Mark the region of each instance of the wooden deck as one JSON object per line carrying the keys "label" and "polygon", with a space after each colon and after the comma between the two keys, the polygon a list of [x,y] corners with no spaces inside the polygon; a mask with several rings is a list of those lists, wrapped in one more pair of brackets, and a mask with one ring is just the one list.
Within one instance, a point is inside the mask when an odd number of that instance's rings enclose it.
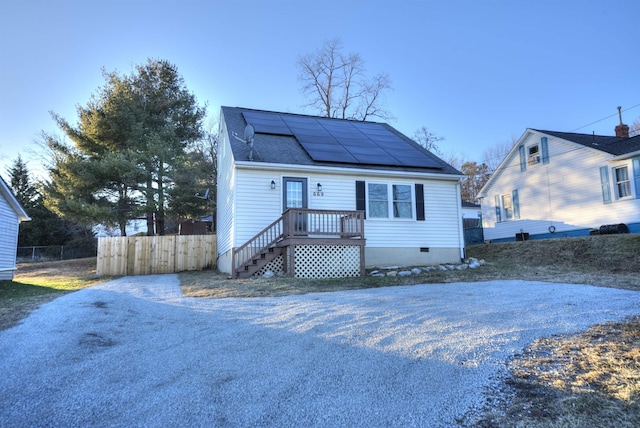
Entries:
{"label": "wooden deck", "polygon": [[[359,247],[359,253],[360,275],[364,274],[365,261],[364,256],[365,237],[364,232],[364,211],[289,209],[279,218],[242,246],[233,250],[234,277],[248,277],[257,273],[266,265],[281,255],[284,259],[283,268],[287,275],[294,276],[301,267],[300,263],[309,263],[296,259],[296,248],[301,246],[318,248],[327,247]],[[325,251],[328,258],[332,251]],[[322,260],[326,264],[331,260]]]}

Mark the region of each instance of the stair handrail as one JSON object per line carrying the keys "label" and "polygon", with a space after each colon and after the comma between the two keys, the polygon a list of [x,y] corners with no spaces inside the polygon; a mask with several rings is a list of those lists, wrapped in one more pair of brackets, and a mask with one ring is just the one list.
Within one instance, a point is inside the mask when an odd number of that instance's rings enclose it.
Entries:
{"label": "stair handrail", "polygon": [[233,251],[233,269],[234,275],[244,266],[251,263],[262,253],[266,252],[280,241],[295,236],[338,236],[342,238],[357,238],[364,239],[364,210],[319,210],[300,208],[289,208],[277,219],[244,244]]}
{"label": "stair handrail", "polygon": [[234,267],[234,272],[247,263],[248,263],[258,255],[272,247],[280,240],[284,238],[284,229],[283,225],[284,215],[282,215],[247,242],[233,251]]}

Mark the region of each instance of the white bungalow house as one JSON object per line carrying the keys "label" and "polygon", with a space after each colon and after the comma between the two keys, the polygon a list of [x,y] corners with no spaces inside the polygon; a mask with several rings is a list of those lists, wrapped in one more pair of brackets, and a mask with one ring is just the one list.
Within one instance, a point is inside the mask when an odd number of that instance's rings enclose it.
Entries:
{"label": "white bungalow house", "polygon": [[485,240],[494,242],[557,237],[584,236],[591,233],[640,232],[640,136],[629,137],[629,127],[621,123],[616,128],[616,136],[606,136],[527,129],[480,192]]}
{"label": "white bungalow house", "polygon": [[12,280],[16,267],[16,257],[18,240],[19,224],[23,221],[30,221],[29,217],[4,180],[0,176],[0,280]]}
{"label": "white bungalow house", "polygon": [[461,173],[387,124],[347,120],[229,107],[221,107],[218,161],[217,225],[218,269],[235,276],[259,275],[269,270],[297,277],[330,277],[362,275],[366,267],[396,265],[405,266],[456,262],[465,257],[459,184],[463,177]]}

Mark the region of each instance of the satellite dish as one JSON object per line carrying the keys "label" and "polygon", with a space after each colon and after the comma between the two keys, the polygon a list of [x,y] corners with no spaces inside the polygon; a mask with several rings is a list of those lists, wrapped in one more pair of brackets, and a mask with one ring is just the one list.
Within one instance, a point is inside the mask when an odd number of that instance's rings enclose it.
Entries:
{"label": "satellite dish", "polygon": [[255,129],[253,125],[249,123],[249,124],[246,125],[244,133],[244,138],[246,142],[248,142],[252,139],[253,139],[255,133]]}
{"label": "satellite dish", "polygon": [[202,199],[209,200],[210,189],[208,187],[205,192],[204,196],[201,196],[200,193],[196,193],[194,196],[197,198]]}

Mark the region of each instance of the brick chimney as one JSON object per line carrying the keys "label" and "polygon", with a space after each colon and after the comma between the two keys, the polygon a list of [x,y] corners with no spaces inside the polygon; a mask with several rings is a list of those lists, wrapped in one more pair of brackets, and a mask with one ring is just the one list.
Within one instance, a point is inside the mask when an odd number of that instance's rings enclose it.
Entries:
{"label": "brick chimney", "polygon": [[615,133],[616,137],[621,138],[629,138],[629,126],[625,124],[623,124],[621,116],[621,107],[619,106],[616,108],[618,109],[620,124],[615,127]]}

